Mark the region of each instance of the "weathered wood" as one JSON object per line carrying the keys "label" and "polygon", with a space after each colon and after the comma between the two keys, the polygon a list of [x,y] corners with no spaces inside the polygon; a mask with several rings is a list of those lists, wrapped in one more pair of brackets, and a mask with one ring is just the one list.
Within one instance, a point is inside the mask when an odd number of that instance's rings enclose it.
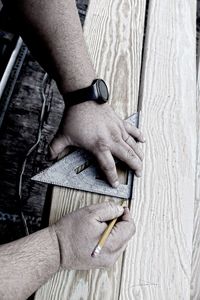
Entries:
{"label": "weathered wood", "polygon": [[[200,283],[199,279],[200,269],[200,62],[199,58],[200,50],[200,42],[199,37],[198,35],[197,46],[197,97],[196,101],[197,105],[197,116],[196,114],[197,120],[197,150],[196,173],[196,191],[194,208],[193,237],[193,244],[192,263],[191,286],[191,299],[195,300],[199,300],[200,298]],[[200,4],[198,1],[198,9],[199,7],[198,17],[200,14]]]}
{"label": "weathered wood", "polygon": [[170,0],[166,1],[150,0],[148,23],[146,32],[145,53],[143,65],[142,88],[141,100],[142,104],[142,120],[141,127],[147,140],[145,148],[145,156],[143,177],[137,182],[135,190],[135,200],[132,206],[132,213],[136,221],[137,232],[129,245],[125,255],[121,287],[121,300],[134,299],[154,300],[167,299],[190,299],[191,258],[192,248],[193,210],[195,191],[196,132],[196,63],[195,59],[196,15],[196,0]]}
{"label": "weathered wood", "polygon": [[[145,11],[145,0],[140,1],[118,0],[91,0],[88,11],[84,28],[84,33],[90,54],[99,76],[104,78],[109,85],[110,89],[112,105],[118,114],[123,118],[127,117],[136,110],[138,96],[143,38]],[[85,272],[78,272],[72,271],[59,273],[37,292],[35,299],[39,300],[52,299],[105,299],[117,299],[118,297],[121,274],[121,258],[116,265],[110,270],[100,270]],[[98,202],[111,200],[110,198],[93,194],[55,187],[53,193],[51,212],[50,219],[50,223],[54,222],[66,213],[83,206]]]}

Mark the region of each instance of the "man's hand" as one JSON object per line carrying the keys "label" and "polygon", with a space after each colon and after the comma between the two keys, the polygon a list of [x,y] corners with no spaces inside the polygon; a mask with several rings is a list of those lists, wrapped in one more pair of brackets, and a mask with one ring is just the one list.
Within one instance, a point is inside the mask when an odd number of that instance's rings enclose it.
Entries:
{"label": "man's hand", "polygon": [[[5,300],[20,300],[27,299],[30,295],[50,278],[54,274],[58,271],[60,267],[67,269],[87,270],[97,268],[106,268],[113,265],[126,246],[128,241],[133,235],[135,231],[135,227],[133,221],[127,208],[123,208],[113,203],[102,203],[83,208],[66,215],[53,225],[28,236],[7,244],[0,246],[0,299]],[[110,234],[99,256],[93,257],[91,255],[101,236],[107,226],[107,221],[115,218],[120,217]]]}
{"label": "man's hand", "polygon": [[71,145],[83,148],[90,151],[97,159],[102,170],[105,174],[109,182],[113,187],[117,187],[119,183],[115,164],[113,156],[126,163],[129,167],[133,169],[139,178],[141,175],[143,154],[135,140],[135,139],[140,142],[144,142],[143,136],[139,129],[136,128],[127,121],[122,121],[108,104],[98,104],[92,101],[88,101],[71,107],[65,111],[58,131],[50,146],[50,158],[55,159],[66,147]]}
{"label": "man's hand", "polygon": [[[135,226],[133,220],[130,216],[129,210],[111,202],[107,203],[102,203],[85,207],[65,216],[55,225],[53,227],[56,233],[58,239],[61,261],[61,267],[67,269],[87,270],[97,268],[106,268],[112,266],[123,251],[127,245],[128,240],[132,237],[135,232]],[[97,257],[92,257],[91,255],[101,236],[107,226],[107,221],[108,221],[121,216],[121,220],[117,222],[100,253]]]}

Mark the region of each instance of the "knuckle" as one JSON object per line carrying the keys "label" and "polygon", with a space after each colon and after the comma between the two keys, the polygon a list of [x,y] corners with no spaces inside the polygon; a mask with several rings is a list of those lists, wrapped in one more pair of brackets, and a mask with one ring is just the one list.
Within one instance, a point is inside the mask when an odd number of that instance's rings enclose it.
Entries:
{"label": "knuckle", "polygon": [[109,176],[110,182],[111,180],[114,184],[117,180],[118,182],[118,178],[117,174],[113,173],[109,174]]}
{"label": "knuckle", "polygon": [[129,149],[127,152],[127,155],[133,158],[137,158],[136,155],[135,151],[133,149]]}
{"label": "knuckle", "polygon": [[108,163],[104,164],[101,166],[103,171],[108,172],[113,172],[115,168],[115,164],[112,162],[106,162]]}
{"label": "knuckle", "polygon": [[135,150],[130,149],[128,150],[127,151],[127,158],[130,159],[130,158],[133,159],[137,160],[137,157],[134,151]]}
{"label": "knuckle", "polygon": [[91,217],[91,220],[93,216],[96,212],[92,206],[87,206],[83,208],[83,212],[84,212],[86,218],[90,219]]}
{"label": "knuckle", "polygon": [[135,140],[134,143],[134,149],[140,152],[141,152],[141,149],[139,145]]}
{"label": "knuckle", "polygon": [[113,202],[109,201],[111,202],[108,202],[109,208],[112,210],[117,210],[117,205]]}
{"label": "knuckle", "polygon": [[141,160],[140,160],[132,149],[130,150],[128,150],[127,153],[127,159],[130,160],[131,158],[131,164],[134,169],[141,170],[142,168],[142,164]]}
{"label": "knuckle", "polygon": [[129,135],[125,129],[123,132],[122,130],[122,138],[125,142],[129,139]]}
{"label": "knuckle", "polygon": [[140,148],[138,150],[141,158],[143,161],[144,157],[144,153]]}
{"label": "knuckle", "polygon": [[108,204],[107,209],[111,211],[112,213],[113,211],[113,215],[119,214],[118,213],[119,211],[117,205],[112,202],[108,202]]}
{"label": "knuckle", "polygon": [[112,141],[115,143],[120,143],[121,141],[121,134],[120,136],[119,132],[115,132],[111,134]]}
{"label": "knuckle", "polygon": [[134,146],[134,149],[135,151],[138,155],[141,160],[143,160],[144,156],[144,154],[142,150],[137,144],[137,142]]}
{"label": "knuckle", "polygon": [[95,149],[97,149],[101,151],[102,152],[104,152],[108,150],[109,149],[109,145],[107,141],[104,139],[98,139],[95,144]]}
{"label": "knuckle", "polygon": [[116,204],[115,204],[112,202],[108,202],[108,209],[113,211],[114,209],[114,211],[118,209],[117,208]]}

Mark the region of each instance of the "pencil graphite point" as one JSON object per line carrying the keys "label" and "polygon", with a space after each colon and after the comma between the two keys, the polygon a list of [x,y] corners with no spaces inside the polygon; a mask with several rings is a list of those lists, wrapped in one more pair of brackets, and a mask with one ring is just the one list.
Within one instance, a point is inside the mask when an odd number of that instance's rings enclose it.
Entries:
{"label": "pencil graphite point", "polygon": [[100,252],[102,248],[98,245],[97,245],[91,255],[93,257],[97,256]]}

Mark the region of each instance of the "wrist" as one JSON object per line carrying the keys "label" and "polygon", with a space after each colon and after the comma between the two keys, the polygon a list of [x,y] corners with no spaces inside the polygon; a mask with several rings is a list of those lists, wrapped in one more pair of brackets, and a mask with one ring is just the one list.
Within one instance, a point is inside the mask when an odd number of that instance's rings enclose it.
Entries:
{"label": "wrist", "polygon": [[60,249],[58,240],[54,225],[50,226],[46,229],[48,230],[50,239],[52,243],[52,252],[54,253],[53,257],[54,255],[54,262],[55,266],[54,264],[55,273],[59,270],[60,266]]}
{"label": "wrist", "polygon": [[64,95],[65,97],[65,103],[67,107],[73,106],[84,102],[89,102],[93,101],[99,104],[102,104],[107,102],[109,98],[109,94],[107,85],[103,79],[96,78],[90,85],[84,88],[69,92]]}
{"label": "wrist", "polygon": [[60,91],[63,97],[64,101],[66,101],[66,97],[65,96],[67,93],[82,89],[87,87],[91,85],[93,81],[97,78],[97,76],[94,71],[92,71],[86,74],[82,74],[81,76],[76,75],[76,77],[69,78],[66,80],[63,79],[62,82],[58,83],[57,82]]}
{"label": "wrist", "polygon": [[55,224],[53,226],[54,231],[56,235],[59,248],[60,262],[60,268],[65,269],[73,269],[76,258],[75,250],[72,247],[72,233],[73,231],[71,227],[72,223],[72,221],[68,215],[67,215],[62,218]]}

